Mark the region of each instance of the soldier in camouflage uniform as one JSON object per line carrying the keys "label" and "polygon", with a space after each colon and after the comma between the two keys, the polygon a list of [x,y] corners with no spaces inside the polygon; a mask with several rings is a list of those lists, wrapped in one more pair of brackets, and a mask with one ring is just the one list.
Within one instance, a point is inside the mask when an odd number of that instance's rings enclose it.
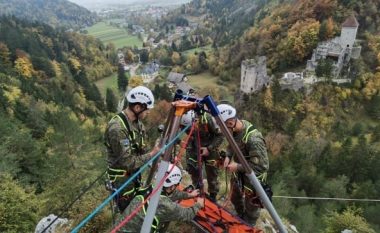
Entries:
{"label": "soldier in camouflage uniform", "polygon": [[[200,149],[200,156],[202,156],[202,165],[205,164],[205,168],[207,179],[209,196],[211,200],[216,201],[216,197],[219,191],[218,170],[217,162],[218,162],[220,156],[218,150],[223,141],[223,136],[219,128],[214,119],[207,113],[202,113],[196,121],[199,132],[201,148]],[[192,181],[194,186],[198,188],[200,187],[200,173],[198,163],[198,136],[196,130],[193,134],[188,146],[186,155],[187,159],[187,170],[191,176]],[[188,111],[181,119],[181,125],[186,126],[192,124],[195,117],[194,111]]]}
{"label": "soldier in camouflage uniform", "polygon": [[[173,170],[169,174],[163,185],[163,188],[152,225],[151,232],[165,232],[168,226],[171,221],[191,221],[199,210],[204,206],[204,198],[197,198],[197,202],[194,206],[187,208],[183,207],[176,203],[176,201],[195,197],[199,195],[199,190],[194,190],[190,193],[179,191],[177,188],[182,178],[181,170],[176,166],[169,164],[168,172],[174,166]],[[135,232],[140,232],[149,202],[149,200],[132,219],[120,229],[120,232],[126,232],[130,233]],[[145,201],[151,190],[151,189],[140,189],[136,195],[119,219],[119,223],[132,213],[139,205]]]}
{"label": "soldier in camouflage uniform", "polygon": [[[130,90],[125,98],[128,103],[128,107],[112,118],[108,124],[104,135],[105,143],[107,150],[108,169],[107,173],[113,190],[118,189],[125,181],[154,155],[160,150],[156,147],[148,153],[145,150],[145,129],[141,120],[145,118],[149,113],[149,109],[153,108],[154,104],[154,97],[151,91],[147,87],[139,86]],[[126,207],[138,188],[140,187],[141,177],[138,177],[120,192],[120,195],[116,196],[115,200],[120,211],[122,212]]]}
{"label": "soldier in camouflage uniform", "polygon": [[[233,137],[248,163],[256,175],[260,182],[265,183],[267,172],[269,168],[269,161],[265,141],[261,133],[256,129],[254,129],[251,123],[247,121],[236,118],[236,109],[229,105],[225,104],[220,104],[217,107],[226,126],[232,131]],[[231,200],[239,216],[254,226],[259,217],[262,206],[260,200],[248,178],[244,173],[244,170],[242,165],[238,163],[236,157],[233,162],[231,159],[233,153],[230,147],[227,148],[227,156],[224,162],[224,166],[229,171],[234,173],[231,180],[232,188],[232,193]]]}

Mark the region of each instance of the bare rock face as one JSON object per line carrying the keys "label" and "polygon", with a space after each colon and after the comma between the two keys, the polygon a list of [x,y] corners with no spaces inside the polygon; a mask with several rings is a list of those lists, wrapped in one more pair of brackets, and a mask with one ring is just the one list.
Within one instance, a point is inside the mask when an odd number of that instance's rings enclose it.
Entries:
{"label": "bare rock face", "polygon": [[[278,231],[278,229],[275,223],[271,217],[268,211],[264,209],[262,209],[261,212],[260,217],[256,225],[257,228],[262,230],[266,233],[277,233]],[[299,233],[296,227],[288,222],[288,220],[284,219],[282,219],[282,222],[286,228],[288,232],[289,233]]]}
{"label": "bare rock face", "polygon": [[[50,215],[41,219],[37,225],[35,231],[35,233],[41,233],[45,230],[45,233],[56,233],[58,232],[57,229],[67,224],[68,224],[68,220],[65,218],[58,218],[56,221],[57,216],[53,214],[50,214]],[[48,229],[46,229],[46,230],[44,229],[48,227]],[[54,223],[52,224],[51,223],[53,222],[54,220]],[[52,225],[50,226],[49,226],[50,224]]]}

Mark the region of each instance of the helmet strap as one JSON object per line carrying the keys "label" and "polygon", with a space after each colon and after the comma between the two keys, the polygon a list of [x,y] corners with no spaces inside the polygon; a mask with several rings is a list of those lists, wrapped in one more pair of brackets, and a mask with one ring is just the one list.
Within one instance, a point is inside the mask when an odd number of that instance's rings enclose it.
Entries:
{"label": "helmet strap", "polygon": [[[237,122],[238,120],[236,116],[234,118],[235,122],[234,120],[234,125],[231,127],[227,127],[230,128],[232,130],[237,126]],[[231,117],[231,119],[232,119],[232,118]]]}
{"label": "helmet strap", "polygon": [[237,123],[238,120],[236,116],[235,115],[235,119],[234,117],[235,121],[234,126],[232,128],[234,129],[236,127]]}
{"label": "helmet strap", "polygon": [[175,190],[177,185],[173,185],[169,187],[164,187],[163,192],[164,190],[165,195],[168,196],[172,194]]}
{"label": "helmet strap", "polygon": [[137,104],[142,107],[142,108],[143,109],[138,112],[135,111],[135,107],[131,108],[131,109],[135,116],[137,120],[139,119],[139,115],[145,111],[147,110],[147,108],[146,104]]}

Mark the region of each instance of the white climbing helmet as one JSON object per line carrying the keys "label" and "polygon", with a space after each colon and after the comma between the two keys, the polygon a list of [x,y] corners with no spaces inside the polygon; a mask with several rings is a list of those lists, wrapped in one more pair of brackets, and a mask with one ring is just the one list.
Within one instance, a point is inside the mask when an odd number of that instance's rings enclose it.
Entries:
{"label": "white climbing helmet", "polygon": [[148,109],[152,109],[154,106],[154,97],[152,91],[146,87],[142,86],[137,86],[129,91],[126,96],[128,102],[131,103],[139,103],[146,104]]}
{"label": "white climbing helmet", "polygon": [[181,170],[176,166],[170,163],[167,172],[169,172],[172,168],[174,166],[173,170],[170,172],[168,176],[164,182],[163,186],[165,187],[169,187],[173,185],[179,184],[181,182],[182,176]]}
{"label": "white climbing helmet", "polygon": [[195,117],[195,112],[192,110],[187,111],[184,115],[183,113],[180,124],[184,126],[187,126],[192,124],[193,120]]}
{"label": "white climbing helmet", "polygon": [[236,115],[236,109],[233,107],[227,104],[219,104],[217,107],[220,113],[221,117],[224,122],[231,118],[234,118]]}

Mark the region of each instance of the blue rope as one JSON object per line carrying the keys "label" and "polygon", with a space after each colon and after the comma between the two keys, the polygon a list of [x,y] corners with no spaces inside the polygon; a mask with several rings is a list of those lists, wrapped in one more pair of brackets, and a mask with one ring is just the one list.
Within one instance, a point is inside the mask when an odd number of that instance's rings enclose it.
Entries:
{"label": "blue rope", "polygon": [[102,209],[122,190],[132,181],[149,166],[150,163],[157,159],[160,154],[169,146],[175,142],[190,126],[191,125],[188,125],[171,141],[166,145],[162,148],[161,148],[159,152],[150,159],[147,163],[140,167],[138,171],[131,176],[126,182],[111,195],[102,203],[90,214],[79,224],[70,232],[72,233],[76,233],[89,221]]}

